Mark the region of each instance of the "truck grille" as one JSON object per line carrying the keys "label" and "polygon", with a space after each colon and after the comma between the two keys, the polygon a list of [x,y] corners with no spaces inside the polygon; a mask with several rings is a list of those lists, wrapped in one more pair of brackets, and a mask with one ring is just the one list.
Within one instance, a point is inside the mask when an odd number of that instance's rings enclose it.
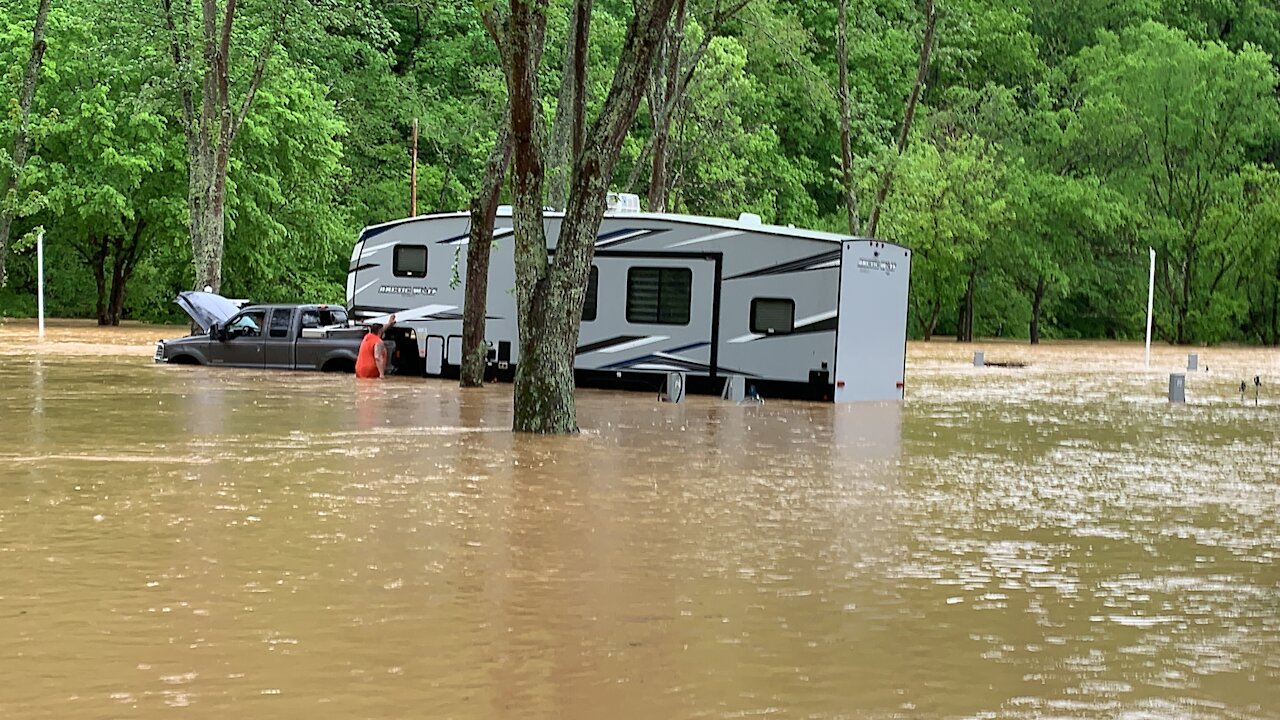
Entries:
{"label": "truck grille", "polygon": [[154,357],[154,361],[158,363],[164,361],[164,345],[163,341],[158,341],[156,347]]}

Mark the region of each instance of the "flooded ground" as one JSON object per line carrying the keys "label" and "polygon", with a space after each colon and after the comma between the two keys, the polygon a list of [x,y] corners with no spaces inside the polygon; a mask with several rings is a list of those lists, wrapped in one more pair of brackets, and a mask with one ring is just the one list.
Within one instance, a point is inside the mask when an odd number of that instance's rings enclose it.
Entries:
{"label": "flooded ground", "polygon": [[[700,397],[672,406],[645,394],[580,392],[581,437],[542,438],[511,435],[508,385],[463,394],[446,382],[404,379],[358,384],[349,376],[154,366],[152,341],[181,330],[54,325],[41,345],[30,323],[9,323],[0,337],[0,718],[583,718],[1278,718],[1280,706],[1280,351],[1199,349],[1202,371],[1188,376],[1188,405],[1166,403],[1168,374],[1186,365],[1186,350],[1158,346],[1150,371],[1133,344],[918,344],[911,346],[904,405],[840,406],[783,402],[741,408]],[[1239,401],[1239,382],[1263,378],[1259,406]],[[972,368],[975,348],[991,362],[1028,362],[1026,369]]]}

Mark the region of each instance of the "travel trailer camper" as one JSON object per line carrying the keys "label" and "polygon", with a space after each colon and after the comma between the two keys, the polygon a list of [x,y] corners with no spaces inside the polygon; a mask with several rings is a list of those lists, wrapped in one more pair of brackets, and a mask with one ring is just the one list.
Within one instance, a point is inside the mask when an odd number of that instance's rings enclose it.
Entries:
{"label": "travel trailer camper", "polygon": [[[637,203],[614,202],[600,224],[575,360],[579,385],[630,384],[659,390],[670,372],[685,372],[689,391],[720,393],[731,375],[764,397],[793,397],[835,401],[896,400],[903,398],[907,314],[911,251],[901,246],[876,240],[762,224],[758,217],[744,214],[737,220],[636,212]],[[395,313],[400,324],[414,329],[425,375],[456,377],[462,354],[462,313],[469,216],[464,211],[420,216],[364,228],[353,250],[346,287],[348,307],[353,317],[368,318]],[[510,208],[502,208],[497,219],[490,272],[486,328],[491,372],[510,378],[519,359],[514,288],[515,272]],[[563,213],[546,212],[546,233],[553,254]]]}

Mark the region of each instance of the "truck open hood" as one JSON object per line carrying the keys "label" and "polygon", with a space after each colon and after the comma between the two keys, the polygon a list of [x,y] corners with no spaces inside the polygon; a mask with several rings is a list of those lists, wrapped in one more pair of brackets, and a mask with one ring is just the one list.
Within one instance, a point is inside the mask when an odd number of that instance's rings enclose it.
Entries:
{"label": "truck open hood", "polygon": [[181,307],[204,332],[208,332],[211,326],[218,323],[222,323],[234,316],[238,311],[238,307],[225,297],[213,293],[193,291],[180,292],[174,302]]}

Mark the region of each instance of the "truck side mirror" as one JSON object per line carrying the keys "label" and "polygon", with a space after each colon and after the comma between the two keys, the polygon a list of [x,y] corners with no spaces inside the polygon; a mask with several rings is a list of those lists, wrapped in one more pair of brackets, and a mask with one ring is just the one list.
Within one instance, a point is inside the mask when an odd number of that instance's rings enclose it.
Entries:
{"label": "truck side mirror", "polygon": [[228,338],[226,327],[216,324],[211,327],[211,333],[215,339],[222,342],[226,342]]}

